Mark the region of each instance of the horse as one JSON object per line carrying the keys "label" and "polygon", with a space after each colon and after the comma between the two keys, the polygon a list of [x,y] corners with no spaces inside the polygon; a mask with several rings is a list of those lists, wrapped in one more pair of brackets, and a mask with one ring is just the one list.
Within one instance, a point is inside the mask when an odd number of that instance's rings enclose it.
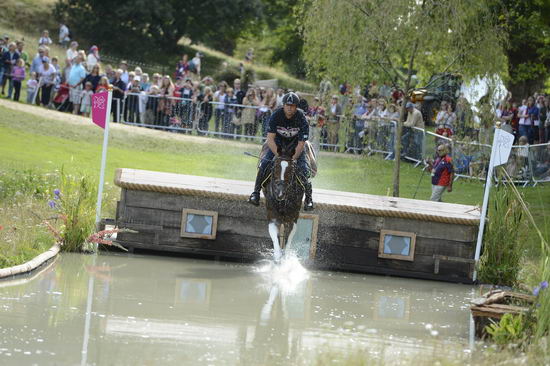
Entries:
{"label": "horse", "polygon": [[279,262],[283,254],[283,250],[291,243],[296,232],[300,210],[305,191],[304,178],[298,174],[296,161],[293,161],[294,149],[284,149],[278,148],[278,156],[274,158],[270,174],[263,185],[263,193],[266,200],[267,218],[269,222],[268,227],[269,233],[273,243],[274,256],[275,262]]}

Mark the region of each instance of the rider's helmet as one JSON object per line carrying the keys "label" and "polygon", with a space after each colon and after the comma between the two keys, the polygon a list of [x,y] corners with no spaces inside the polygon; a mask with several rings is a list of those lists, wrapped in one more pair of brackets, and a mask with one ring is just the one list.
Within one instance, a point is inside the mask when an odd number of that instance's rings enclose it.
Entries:
{"label": "rider's helmet", "polygon": [[284,95],[282,101],[283,105],[296,105],[296,107],[299,103],[300,99],[297,94],[293,92],[289,92]]}

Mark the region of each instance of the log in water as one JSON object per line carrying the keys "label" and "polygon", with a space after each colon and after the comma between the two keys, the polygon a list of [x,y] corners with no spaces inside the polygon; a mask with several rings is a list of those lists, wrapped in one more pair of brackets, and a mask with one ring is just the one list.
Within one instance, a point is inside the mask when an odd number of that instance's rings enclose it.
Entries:
{"label": "log in water", "polygon": [[471,286],[419,280],[330,272],[308,272],[293,258],[277,267],[268,262],[244,265],[180,258],[128,255],[86,255],[64,254],[35,278],[0,282],[0,365],[158,365],[202,365],[311,364],[319,355],[332,350],[347,353],[351,349],[365,349],[372,357],[384,359],[389,365],[405,355],[463,352],[470,336],[469,302],[473,295]]}

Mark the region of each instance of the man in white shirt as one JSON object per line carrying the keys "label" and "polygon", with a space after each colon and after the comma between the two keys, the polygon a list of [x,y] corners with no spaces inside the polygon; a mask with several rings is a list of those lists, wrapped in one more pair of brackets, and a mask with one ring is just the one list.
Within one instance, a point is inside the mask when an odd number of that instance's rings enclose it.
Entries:
{"label": "man in white shirt", "polygon": [[61,23],[60,22],[59,35],[59,44],[63,45],[61,46],[65,48],[66,48],[68,43],[70,40],[69,33],[69,29],[65,24]]}
{"label": "man in white shirt", "polygon": [[119,67],[122,71],[122,73],[120,78],[127,86],[129,82],[129,80],[128,65],[126,61],[121,61]]}
{"label": "man in white shirt", "polygon": [[407,118],[403,125],[403,129],[402,144],[403,148],[402,152],[402,156],[406,156],[413,157],[419,152],[422,145],[422,134],[414,131],[414,127],[424,129],[424,123],[423,119],[422,114],[415,106],[412,102],[407,102],[406,107],[408,113]]}

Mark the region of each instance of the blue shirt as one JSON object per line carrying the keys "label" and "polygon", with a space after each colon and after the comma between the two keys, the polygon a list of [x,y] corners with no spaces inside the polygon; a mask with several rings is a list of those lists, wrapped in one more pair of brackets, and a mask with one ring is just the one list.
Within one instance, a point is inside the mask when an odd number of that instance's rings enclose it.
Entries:
{"label": "blue shirt", "polygon": [[42,57],[39,55],[37,55],[33,60],[31,66],[30,71],[38,73],[39,69],[42,64]]}
{"label": "blue shirt", "polygon": [[367,110],[367,106],[363,104],[359,104],[355,106],[354,111],[354,115],[358,117],[361,117]]}
{"label": "blue shirt", "polygon": [[79,64],[74,64],[71,68],[68,80],[68,82],[70,86],[74,86],[83,80],[86,76],[86,70],[82,65],[81,63]]}

